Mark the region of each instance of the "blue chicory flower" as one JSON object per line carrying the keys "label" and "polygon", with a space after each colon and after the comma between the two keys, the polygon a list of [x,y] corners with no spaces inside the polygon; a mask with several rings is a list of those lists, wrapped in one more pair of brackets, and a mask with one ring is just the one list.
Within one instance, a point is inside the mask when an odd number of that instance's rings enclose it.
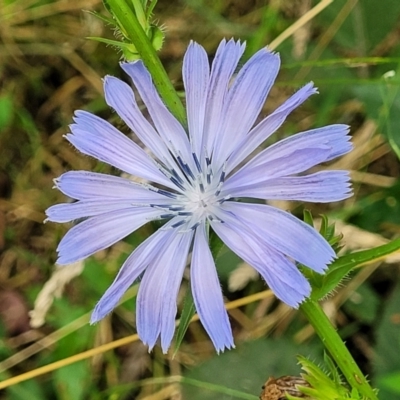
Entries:
{"label": "blue chicory flower", "polygon": [[288,213],[268,205],[246,201],[240,198],[295,200],[314,202],[338,201],[351,196],[348,172],[335,170],[307,173],[310,168],[349,152],[352,148],[346,125],[336,124],[299,133],[273,144],[248,160],[255,150],[282,125],[289,113],[318,91],[311,83],[305,85],[262,121],[255,123],[280,68],[280,56],[265,49],[259,51],[233,76],[246,45],[239,42],[222,40],[210,69],[207,54],[200,45],[191,42],[184,57],[183,75],[186,97],[188,128],[184,128],[163,104],[142,61],[122,64],[123,70],[130,76],[148,111],[151,123],[144,117],[137,104],[131,87],[115,77],[108,76],[103,80],[107,105],[113,108],[151,153],[147,154],[142,148],[103,119],[84,111],[77,111],[67,140],[82,152],[150,183],[138,183],[126,178],[84,171],[73,171],[62,174],[55,182],[57,188],[77,202],[55,205],[47,210],[48,220],[63,223],[84,218],[66,234],[58,246],[59,264],[69,264],[85,258],[114,244],[151,220],[167,220],[165,224],[133,251],[121,268],[116,278],[95,307],[91,322],[98,321],[111,312],[130,285],[142,275],[137,301],[137,328],[139,336],[151,350],[160,336],[162,349],[166,352],[173,338],[177,308],[176,299],[188,257],[191,250],[190,274],[191,288],[197,312],[217,351],[235,346],[213,258],[208,243],[208,229],[209,225],[229,248],[258,271],[279,299],[295,308],[310,294],[311,286],[295,265],[295,260],[322,274],[336,254],[317,231]]}

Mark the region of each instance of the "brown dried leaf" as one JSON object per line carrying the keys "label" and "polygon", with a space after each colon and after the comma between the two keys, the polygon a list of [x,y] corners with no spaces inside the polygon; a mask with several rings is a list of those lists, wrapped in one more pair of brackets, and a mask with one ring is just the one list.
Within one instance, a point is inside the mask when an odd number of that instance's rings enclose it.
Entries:
{"label": "brown dried leaf", "polygon": [[300,377],[292,376],[283,376],[277,379],[273,377],[269,377],[264,386],[263,385],[263,390],[260,396],[260,400],[282,400],[286,399],[286,394],[303,398],[307,397],[297,389],[297,385],[306,386],[310,386],[305,380]]}

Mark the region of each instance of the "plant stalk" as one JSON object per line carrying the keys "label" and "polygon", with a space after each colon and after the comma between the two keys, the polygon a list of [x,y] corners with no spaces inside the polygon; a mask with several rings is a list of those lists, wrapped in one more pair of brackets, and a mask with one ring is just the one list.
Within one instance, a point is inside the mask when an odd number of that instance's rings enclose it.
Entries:
{"label": "plant stalk", "polygon": [[371,387],[339,335],[322,309],[319,303],[313,300],[309,299],[300,305],[301,312],[303,312],[311,324],[322,341],[324,345],[336,363],[351,387],[357,389],[360,394],[364,396],[369,400],[378,400],[378,397]]}
{"label": "plant stalk", "polygon": [[137,50],[144,64],[150,73],[157,90],[167,107],[183,126],[186,126],[186,115],[185,110],[155,50],[132,9],[127,5],[125,0],[107,0],[107,4],[111,9],[118,22],[122,26]]}

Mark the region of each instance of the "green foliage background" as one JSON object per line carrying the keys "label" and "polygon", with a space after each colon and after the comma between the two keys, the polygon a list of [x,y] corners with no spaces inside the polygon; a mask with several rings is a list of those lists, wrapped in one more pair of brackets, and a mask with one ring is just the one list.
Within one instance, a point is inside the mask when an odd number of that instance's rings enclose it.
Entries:
{"label": "green foliage background", "polygon": [[[86,324],[88,314],[114,277],[124,259],[134,247],[158,227],[148,225],[112,248],[87,260],[83,272],[66,285],[49,309],[44,326],[30,328],[28,311],[33,309],[36,297],[53,273],[56,245],[69,227],[55,224],[43,225],[44,211],[49,205],[64,201],[63,195],[52,189],[52,180],[67,170],[89,169],[117,173],[106,166],[79,154],[63,139],[76,109],[86,109],[108,119],[126,133],[130,134],[103,100],[101,78],[108,73],[125,79],[118,65],[120,57],[110,46],[84,39],[89,36],[114,37],[106,25],[84,10],[105,12],[100,0],[0,0],[0,380],[16,376],[111,341],[134,334],[135,286],[111,317],[95,326]],[[319,94],[293,113],[273,140],[310,128],[337,122],[350,124],[356,150],[333,165],[338,168],[351,169],[354,182],[354,198],[332,205],[307,204],[314,216],[322,213],[362,229],[345,236],[344,244],[354,250],[375,246],[399,236],[400,228],[399,182],[400,130],[400,2],[396,0],[335,0],[326,9],[277,47],[282,59],[282,71],[263,111],[265,116],[298,87],[313,79],[319,89]],[[299,375],[295,355],[300,353],[322,362],[322,346],[300,314],[267,297],[262,300],[231,309],[230,314],[236,340],[236,349],[217,356],[199,323],[192,323],[175,357],[162,355],[159,349],[150,354],[140,342],[135,341],[108,352],[9,387],[0,394],[0,399],[14,400],[73,399],[257,399],[268,376]],[[362,266],[336,290],[325,303],[327,311],[363,370],[380,390],[380,400],[394,400],[400,398],[400,284],[398,259]],[[164,25],[166,38],[160,56],[176,88],[182,90],[181,61],[188,42],[195,39],[206,48],[211,58],[220,40],[232,36],[247,41],[246,57],[270,43],[318,2],[307,0],[262,0],[174,1],[160,0],[154,11],[154,19]],[[227,302],[245,298],[266,289],[263,282],[245,271],[241,289],[232,290],[228,283],[242,262],[224,248],[216,261]],[[281,207],[302,217],[302,204],[281,203]],[[33,347],[35,351],[29,357],[25,349]]]}

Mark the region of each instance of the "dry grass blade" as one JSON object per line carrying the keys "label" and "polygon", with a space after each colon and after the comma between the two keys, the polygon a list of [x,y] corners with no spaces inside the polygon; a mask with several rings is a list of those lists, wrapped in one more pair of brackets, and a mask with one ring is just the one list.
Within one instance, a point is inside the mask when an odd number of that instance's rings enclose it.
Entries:
{"label": "dry grass blade", "polygon": [[[100,346],[75,355],[42,367],[32,370],[20,375],[7,379],[0,383],[0,390],[5,388],[36,377],[66,366],[95,356],[108,351],[133,342],[139,340],[138,334],[135,334]],[[273,296],[273,293],[269,290],[267,290],[262,292],[233,301],[226,304],[226,309],[229,310],[266,298]],[[191,322],[198,320],[198,316],[197,314],[192,318]]]}
{"label": "dry grass blade", "polygon": [[272,50],[276,49],[279,45],[294,34],[297,30],[301,28],[305,25],[310,21],[333,2],[333,0],[323,0],[305,14],[283,32],[266,47]]}

